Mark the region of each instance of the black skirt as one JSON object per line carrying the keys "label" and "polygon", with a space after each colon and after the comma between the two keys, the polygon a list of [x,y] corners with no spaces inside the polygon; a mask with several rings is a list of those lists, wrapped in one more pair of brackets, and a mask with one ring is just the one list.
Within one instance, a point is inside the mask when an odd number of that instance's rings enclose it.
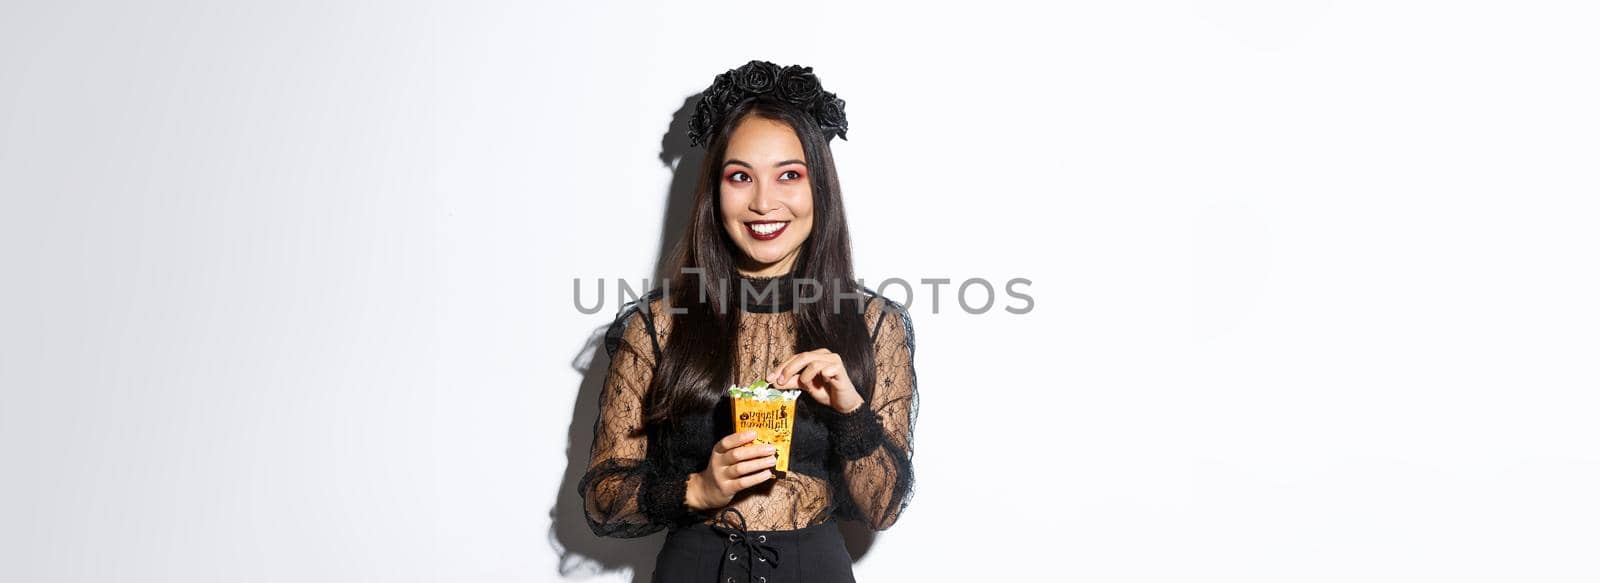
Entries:
{"label": "black skirt", "polygon": [[669,531],[656,562],[652,583],[854,583],[852,561],[836,522],[831,519],[821,524],[795,530],[765,531],[748,531],[744,529],[743,515],[733,508],[722,511],[716,526],[698,523]]}

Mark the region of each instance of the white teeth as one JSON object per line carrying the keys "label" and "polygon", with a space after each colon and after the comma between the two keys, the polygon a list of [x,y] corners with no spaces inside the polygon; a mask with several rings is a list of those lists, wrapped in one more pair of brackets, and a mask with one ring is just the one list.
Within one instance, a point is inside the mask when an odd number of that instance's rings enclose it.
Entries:
{"label": "white teeth", "polygon": [[779,222],[775,223],[759,223],[749,225],[751,229],[758,233],[758,234],[767,235],[777,231],[786,225],[788,222]]}

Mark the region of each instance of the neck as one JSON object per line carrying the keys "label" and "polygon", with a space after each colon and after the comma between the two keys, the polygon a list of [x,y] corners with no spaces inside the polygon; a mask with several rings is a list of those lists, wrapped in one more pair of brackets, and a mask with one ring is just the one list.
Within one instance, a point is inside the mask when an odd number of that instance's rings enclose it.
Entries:
{"label": "neck", "polygon": [[740,265],[737,269],[739,276],[755,278],[770,278],[785,275],[791,273],[794,265],[794,259],[792,256],[784,260],[764,265]]}
{"label": "neck", "polygon": [[741,271],[738,280],[732,282],[732,292],[740,310],[746,312],[766,313],[787,312],[793,310],[794,280],[791,273],[778,273],[770,275],[755,275]]}
{"label": "neck", "polygon": [[786,276],[792,273],[788,270],[764,270],[756,272],[751,272],[741,269],[738,276],[745,278],[758,279],[769,279]]}

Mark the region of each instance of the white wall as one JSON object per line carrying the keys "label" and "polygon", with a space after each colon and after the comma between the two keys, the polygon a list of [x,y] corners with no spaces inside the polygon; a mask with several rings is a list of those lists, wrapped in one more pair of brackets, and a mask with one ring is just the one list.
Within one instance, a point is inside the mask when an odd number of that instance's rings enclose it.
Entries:
{"label": "white wall", "polygon": [[[810,65],[848,104],[850,140],[835,143],[862,277],[1032,279],[1033,312],[973,314],[914,301],[923,407],[916,440],[917,493],[902,521],[876,539],[856,566],[862,581],[1011,580],[1044,570],[1065,581],[1594,581],[1600,517],[1597,275],[1596,16],[1585,2],[1257,2],[982,3],[982,10],[862,4],[354,3],[11,2],[0,8],[0,581],[630,581],[630,565],[648,565],[661,538],[610,542],[589,535],[572,495],[587,449],[598,373],[584,374],[590,335],[610,317],[573,308],[572,279],[648,277],[663,242],[668,200],[693,178],[677,169],[684,110],[716,73],[754,58]],[[1048,393],[1050,423],[1025,428],[1012,421],[1028,388]]]}

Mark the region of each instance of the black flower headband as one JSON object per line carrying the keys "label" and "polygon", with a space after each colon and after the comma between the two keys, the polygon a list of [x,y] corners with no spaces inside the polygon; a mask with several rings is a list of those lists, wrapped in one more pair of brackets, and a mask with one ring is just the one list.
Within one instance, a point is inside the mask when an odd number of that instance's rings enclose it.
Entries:
{"label": "black flower headband", "polygon": [[819,81],[808,66],[791,65],[781,68],[770,62],[753,60],[738,68],[729,70],[718,75],[711,86],[704,91],[690,122],[689,137],[691,146],[704,146],[734,107],[746,99],[764,95],[789,103],[810,114],[817,122],[829,140],[835,135],[846,140],[847,121],[844,111],[845,101],[834,94],[822,89]]}

